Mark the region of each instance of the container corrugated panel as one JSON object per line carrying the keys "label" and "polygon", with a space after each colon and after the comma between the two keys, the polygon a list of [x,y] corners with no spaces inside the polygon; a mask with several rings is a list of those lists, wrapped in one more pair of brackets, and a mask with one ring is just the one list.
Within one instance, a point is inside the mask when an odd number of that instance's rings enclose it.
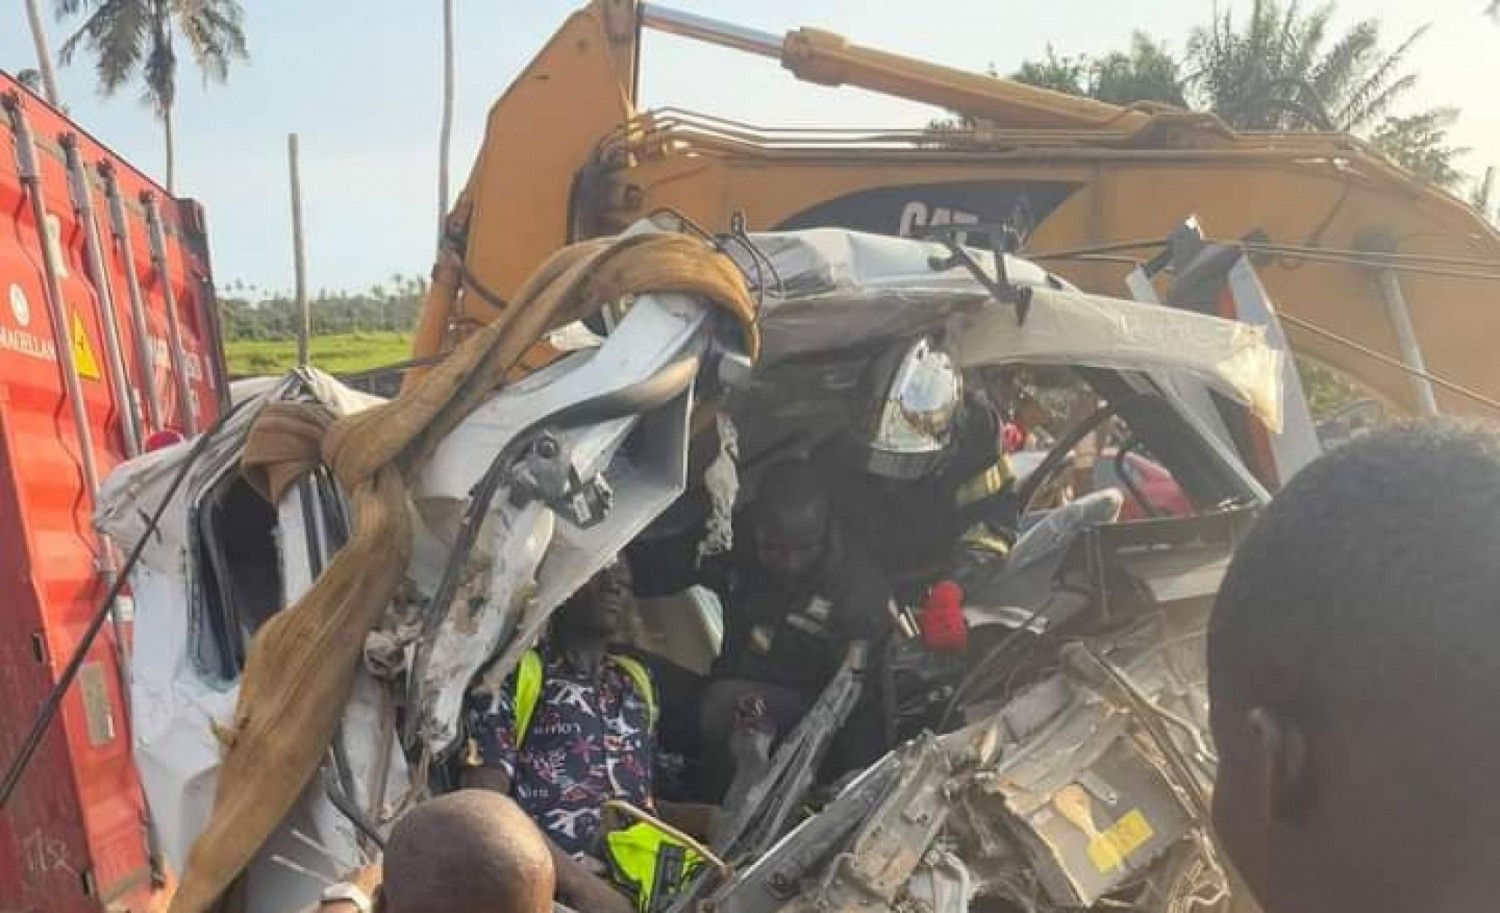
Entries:
{"label": "container corrugated panel", "polygon": [[[90,525],[93,508],[80,463],[81,439],[66,392],[58,348],[67,345],[77,366],[99,477],[128,457],[129,409],[140,413],[140,440],[161,429],[207,428],[217,416],[225,390],[225,374],[201,210],[190,201],[178,201],[2,73],[0,92],[12,105],[0,128],[0,763],[9,763],[104,595],[101,546]],[[144,911],[150,888],[146,809],[132,762],[129,726],[113,634],[108,629],[95,645],[11,803],[0,816],[0,911]],[[76,209],[63,148],[75,143],[104,255],[102,276],[91,275],[85,221]],[[10,117],[22,117],[34,138],[45,217],[39,231],[20,167],[20,136]],[[112,295],[124,383],[115,387],[105,332],[105,284]],[[55,262],[66,326],[52,326],[46,280],[47,260]],[[155,208],[164,234],[165,270],[154,263],[147,213]],[[181,359],[173,359],[167,285],[175,302]],[[124,208],[124,226],[111,221],[108,194],[112,186]],[[148,339],[142,348],[131,307],[137,303]],[[183,365],[187,403],[182,400],[174,363]],[[146,370],[158,395],[148,404]],[[128,274],[134,275],[141,294],[130,296]]]}

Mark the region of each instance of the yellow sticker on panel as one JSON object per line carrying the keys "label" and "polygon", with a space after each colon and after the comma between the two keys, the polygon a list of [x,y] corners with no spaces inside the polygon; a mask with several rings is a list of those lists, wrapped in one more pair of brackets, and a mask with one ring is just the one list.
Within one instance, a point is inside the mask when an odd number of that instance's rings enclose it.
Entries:
{"label": "yellow sticker on panel", "polygon": [[91,380],[100,380],[102,375],[84,324],[76,311],[71,313],[71,324],[70,331],[74,365],[79,376]]}
{"label": "yellow sticker on panel", "polygon": [[1144,845],[1154,836],[1154,832],[1144,815],[1138,810],[1133,810],[1090,840],[1087,851],[1091,861],[1101,873],[1107,873],[1121,866],[1126,858]]}

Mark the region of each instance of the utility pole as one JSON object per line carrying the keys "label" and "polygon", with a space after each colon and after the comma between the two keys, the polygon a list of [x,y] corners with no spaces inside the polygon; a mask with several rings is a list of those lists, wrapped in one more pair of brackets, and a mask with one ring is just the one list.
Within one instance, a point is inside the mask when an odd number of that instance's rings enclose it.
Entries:
{"label": "utility pole", "polygon": [[52,59],[51,49],[45,33],[42,17],[38,5],[38,0],[24,0],[28,21],[36,51],[39,71],[46,100],[55,107],[60,104],[55,72]]}
{"label": "utility pole", "polygon": [[450,204],[450,167],[455,85],[454,66],[454,17],[453,0],[441,0],[443,19],[443,70],[442,105],[438,170],[439,188],[439,219],[438,246],[442,245]]}
{"label": "utility pole", "polygon": [[297,368],[308,367],[311,329],[310,312],[306,284],[306,272],[299,164],[298,135],[293,133],[288,135],[288,146],[293,232],[295,278],[295,290],[298,313]]}

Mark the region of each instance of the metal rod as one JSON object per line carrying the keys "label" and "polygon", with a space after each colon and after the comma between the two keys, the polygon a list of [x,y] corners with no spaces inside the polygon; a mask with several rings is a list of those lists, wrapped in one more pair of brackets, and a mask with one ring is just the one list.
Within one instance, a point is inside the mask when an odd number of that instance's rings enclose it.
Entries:
{"label": "metal rod", "polygon": [[297,355],[297,367],[306,368],[310,361],[310,343],[311,329],[310,312],[306,284],[306,270],[302,210],[298,137],[296,133],[288,134],[288,156],[290,183],[296,299],[299,317]]}
{"label": "metal rod", "polygon": [[1400,348],[1403,362],[1413,370],[1412,379],[1419,408],[1423,415],[1429,417],[1439,414],[1432,383],[1426,376],[1425,360],[1414,328],[1397,272],[1391,268],[1380,271],[1379,281],[1386,305],[1388,314]]}
{"label": "metal rod", "polygon": [[[52,324],[52,334],[65,394],[71,410],[78,446],[78,462],[90,511],[94,506],[99,488],[99,478],[87,405],[73,352],[72,327],[62,294],[57,249],[47,237],[47,214],[34,138],[18,97],[12,93],[3,100],[14,134],[18,176],[30,203],[34,226],[41,252],[46,302]],[[100,532],[94,538],[96,553],[96,570],[112,593],[117,590],[118,574],[112,541]],[[115,647],[124,699],[128,701],[123,624],[117,600],[110,599],[109,614],[116,642]]]}
{"label": "metal rod", "polygon": [[146,430],[160,430],[164,425],[160,399],[155,377],[155,359],[143,295],[139,283],[134,251],[124,202],[113,165],[107,160],[100,162],[99,171],[104,184],[109,219],[117,253],[125,277],[132,329],[135,339],[135,354],[140,387],[145,408]]}
{"label": "metal rod", "polygon": [[1425,379],[1432,385],[1485,407],[1500,416],[1500,401],[1485,395],[1474,389],[1455,382],[1441,375],[1416,370],[1399,359],[1386,354],[1326,328],[1283,311],[1278,315],[1283,322],[1353,351],[1378,363],[1404,373],[1412,377]]}
{"label": "metal rod", "polygon": [[768,32],[736,25],[696,14],[643,2],[640,6],[641,23],[643,27],[732,49],[778,59],[782,58],[784,41],[782,37]]}
{"label": "metal rod", "polygon": [[184,434],[190,438],[198,432],[195,403],[187,370],[186,352],[182,335],[176,297],[168,265],[166,235],[156,194],[150,190],[141,194],[141,201],[145,208],[153,264],[161,285],[165,309],[167,313],[169,353]]}
{"label": "metal rod", "polygon": [[[78,149],[77,135],[66,133],[58,137],[64,153],[75,216],[84,229],[87,266],[94,284],[113,402],[123,416],[122,429],[127,455],[133,457],[140,454],[142,440],[138,405],[129,381],[120,340],[112,286],[99,232],[89,180]],[[111,620],[122,700],[130,719],[131,700],[128,653],[121,607],[118,602],[111,606]],[[107,586],[113,587],[118,573],[114,541],[104,534],[98,533],[100,574]],[[91,502],[97,497],[97,489],[89,492]]]}
{"label": "metal rod", "polygon": [[71,409],[79,444],[79,462],[90,501],[99,488],[87,408],[73,355],[70,325],[62,296],[59,265],[56,260],[57,250],[47,237],[47,215],[33,136],[17,95],[8,94],[3,101],[14,133],[18,175],[29,203],[42,258],[45,296],[52,323],[52,333],[65,393]]}
{"label": "metal rod", "polygon": [[99,309],[100,325],[105,344],[106,364],[116,407],[121,412],[123,433],[127,454],[132,457],[140,453],[142,440],[138,407],[128,380],[119,333],[111,279],[103,251],[88,178],[78,150],[77,135],[67,132],[58,138],[65,157],[76,218],[84,229],[87,266],[92,277]]}

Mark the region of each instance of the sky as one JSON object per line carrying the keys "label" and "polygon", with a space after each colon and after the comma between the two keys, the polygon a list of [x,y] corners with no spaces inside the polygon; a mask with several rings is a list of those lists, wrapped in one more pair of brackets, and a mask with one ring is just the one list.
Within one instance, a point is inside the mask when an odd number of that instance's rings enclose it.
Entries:
{"label": "sky", "polygon": [[[293,281],[285,135],[299,133],[309,278],[312,289],[352,289],[429,270],[438,215],[436,177],[441,51],[440,0],[244,0],[251,61],[235,69],[227,86],[204,87],[192,70],[184,70],[179,89],[178,193],[201,200],[207,209],[216,277],[221,287],[238,280],[267,289],[289,289]],[[831,29],[861,44],[977,71],[993,64],[1004,73],[1052,46],[1064,54],[1098,54],[1125,47],[1135,29],[1160,37],[1180,51],[1191,29],[1212,17],[1213,0],[1059,0],[1039,4],[970,0],[674,0],[666,5],[780,34],[803,25]],[[669,36],[647,34],[640,85],[644,107],[679,107],[764,126],[921,126],[933,110],[857,90],[801,84],[774,62]],[[1426,23],[1431,27],[1410,60],[1420,80],[1409,106],[1456,106],[1464,113],[1452,137],[1473,152],[1460,163],[1473,173],[1500,162],[1500,25],[1482,15],[1488,0],[1342,0],[1338,21],[1377,17],[1390,44]],[[457,84],[452,167],[455,186],[461,186],[479,146],[487,109],[580,0],[457,0]],[[129,89],[111,100],[98,97],[86,60],[60,70],[60,91],[76,121],[139,167],[160,178],[164,158],[159,127]],[[0,69],[12,72],[36,65],[21,0],[0,0]],[[69,33],[67,23],[47,23],[54,47]]]}

